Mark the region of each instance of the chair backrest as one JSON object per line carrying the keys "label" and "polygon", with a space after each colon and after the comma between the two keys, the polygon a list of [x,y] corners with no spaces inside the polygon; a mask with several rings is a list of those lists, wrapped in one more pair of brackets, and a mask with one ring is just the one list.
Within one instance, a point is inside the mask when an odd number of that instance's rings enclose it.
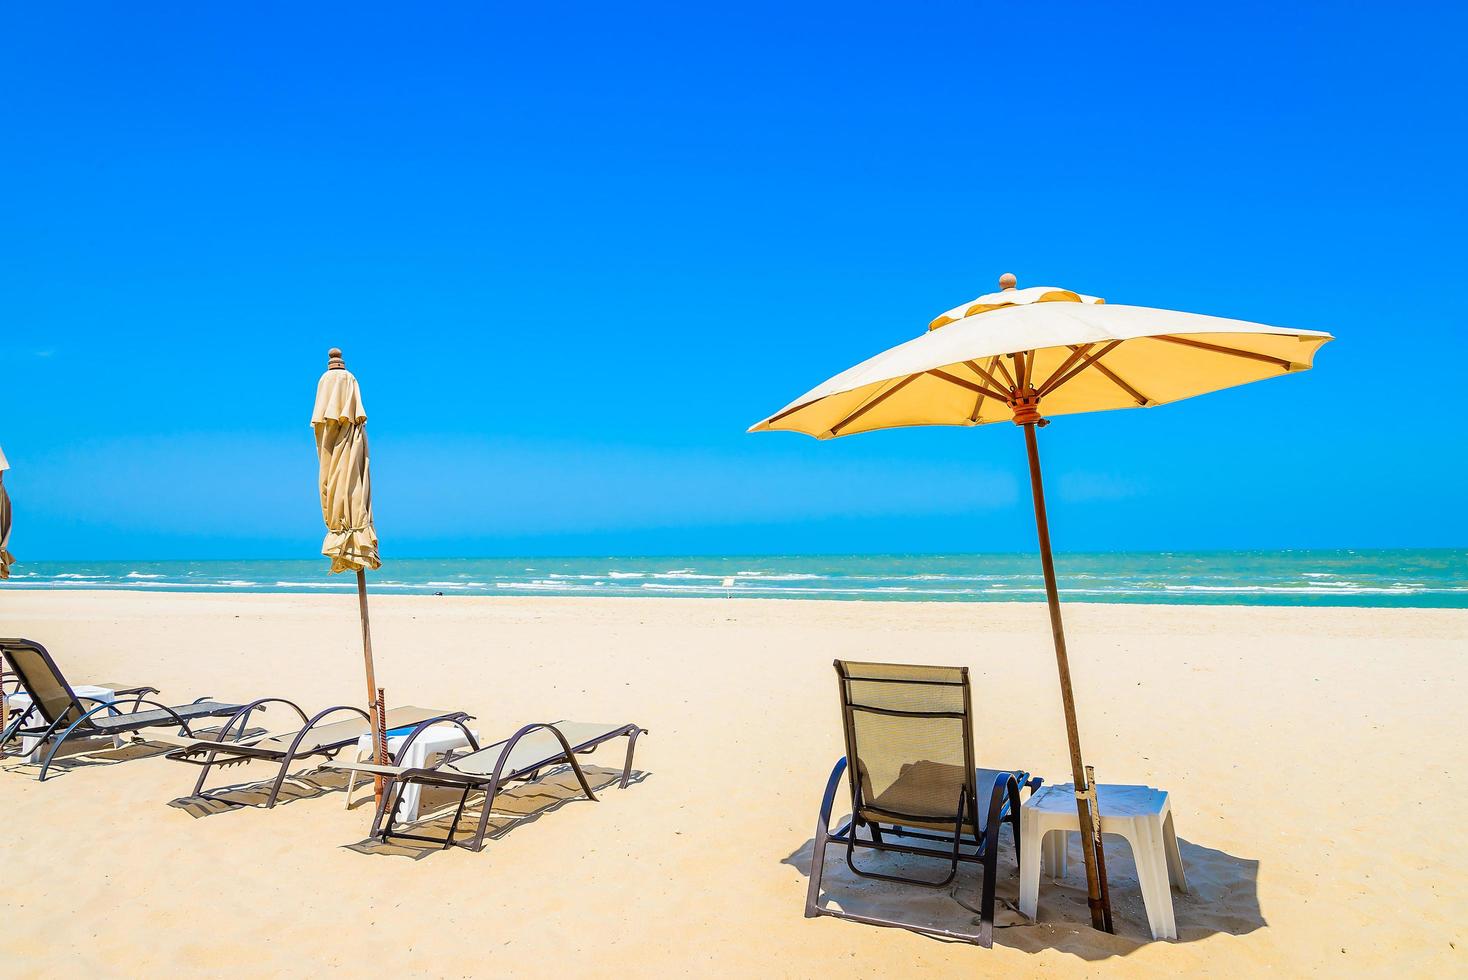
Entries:
{"label": "chair backrest", "polygon": [[964,791],[972,814],[977,811],[968,668],[838,661],[834,663],[839,679],[854,814],[868,814],[896,823],[907,821],[953,823]]}
{"label": "chair backrest", "polygon": [[70,724],[80,718],[86,711],[44,647],[34,641],[18,638],[0,638],[0,651],[18,677],[20,684],[31,697],[36,709],[48,725],[57,723]]}

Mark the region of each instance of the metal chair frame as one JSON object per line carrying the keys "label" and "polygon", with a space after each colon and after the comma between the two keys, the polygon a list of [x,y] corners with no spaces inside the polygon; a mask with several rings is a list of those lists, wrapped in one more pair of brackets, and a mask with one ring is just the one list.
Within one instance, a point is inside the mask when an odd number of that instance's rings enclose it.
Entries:
{"label": "metal chair frame", "polygon": [[[355,713],[371,724],[367,710],[351,705],[337,705],[308,716],[300,706],[284,698],[262,698],[241,707],[219,731],[218,745],[200,745],[177,749],[167,755],[171,759],[202,767],[193,791],[194,796],[206,799],[215,798],[203,789],[211,770],[216,766],[224,768],[257,760],[279,763],[279,770],[273,780],[264,806],[268,809],[274,807],[294,762],[317,757],[333,759],[341,750],[359,741],[360,734],[302,751],[300,747],[311,731],[324,719],[339,712]],[[271,703],[284,704],[297,713],[303,724],[285,751],[266,749],[239,741],[247,736],[249,715]],[[448,712],[420,722],[398,751],[399,758],[423,729],[433,724],[452,723],[463,729],[472,743],[473,738],[465,724],[474,717],[464,712]],[[229,731],[237,725],[234,741],[228,741]]]}
{"label": "metal chair frame", "polygon": [[[126,690],[126,702],[106,702],[76,694],[44,646],[34,641],[18,638],[0,639],[0,650],[4,651],[19,685],[31,695],[31,706],[19,712],[0,733],[0,746],[17,736],[33,737],[41,743],[52,742],[41,764],[38,781],[44,782],[60,749],[71,738],[109,737],[135,733],[143,728],[177,726],[185,735],[193,737],[188,721],[179,714],[180,709],[212,701],[208,696],[198,698],[186,705],[172,706],[144,697],[145,692],[157,692],[152,688],[135,688]],[[32,687],[28,672],[9,652],[10,647],[27,650],[37,655],[42,665],[68,700],[67,707],[49,718],[48,709]],[[91,720],[98,715],[119,716],[138,713],[143,704],[161,710],[167,717],[131,728],[99,729]],[[33,716],[38,716],[42,724],[28,728],[23,726]],[[234,704],[220,707],[218,714],[236,709]],[[127,702],[131,702],[131,711],[124,711]]]}
{"label": "metal chair frame", "polygon": [[[971,700],[967,668],[960,668],[961,680],[950,683],[963,689],[963,712],[906,712],[854,705],[849,699],[844,661],[836,660],[847,754],[837,761],[827,782],[817,820],[805,910],[806,917],[829,916],[880,926],[895,927],[942,938],[992,946],[999,832],[1005,822],[1011,826],[1017,858],[1020,844],[1020,788],[1028,787],[1032,794],[1043,782],[1023,771],[997,773],[990,787],[979,787],[974,763]],[[907,826],[899,813],[880,810],[867,801],[862,779],[848,761],[858,758],[852,710],[902,716],[962,719],[966,779],[955,802],[953,831],[940,833]],[[847,912],[823,906],[820,902],[826,851],[831,844],[844,845],[847,867],[860,877],[938,889],[954,883],[960,863],[980,864],[983,870],[978,909],[956,898],[964,907],[979,912],[979,929],[974,933],[920,926],[894,919]],[[881,873],[858,866],[855,855],[858,848],[944,860],[950,865],[945,877],[933,879]],[[832,832],[831,815],[843,775],[847,774],[852,816]],[[869,820],[862,811],[889,813],[891,821]],[[892,679],[893,684],[947,684],[951,682]],[[900,843],[890,838],[934,842],[942,848]],[[932,822],[930,817],[908,814],[909,821]],[[882,683],[884,679],[863,677],[863,683]],[[858,829],[866,829],[870,840],[859,839]],[[986,800],[987,806],[981,822],[979,805]]]}
{"label": "metal chair frame", "polygon": [[[613,738],[627,736],[628,745],[619,788],[626,788],[629,783],[636,741],[646,730],[632,723],[573,746],[553,723],[534,723],[522,727],[507,741],[497,757],[493,771],[487,776],[459,772],[448,767],[455,758],[462,759],[473,752],[458,756],[448,753],[434,768],[416,768],[399,773],[391,779],[374,819],[370,834],[386,843],[398,839],[437,844],[444,851],[456,845],[477,852],[483,849],[494,799],[506,783],[537,779],[541,770],[554,765],[569,764],[585,796],[593,802],[598,802],[575,756],[586,754]],[[393,830],[406,787],[412,784],[461,790],[460,799],[446,835],[442,838]],[[512,772],[505,772],[504,766],[516,744],[527,734],[542,729],[552,731],[561,747],[562,752]],[[475,832],[467,841],[456,841],[455,836],[470,794],[480,790],[485,796]],[[485,751],[469,736],[475,752]],[[414,737],[431,723],[425,723],[409,737]]]}

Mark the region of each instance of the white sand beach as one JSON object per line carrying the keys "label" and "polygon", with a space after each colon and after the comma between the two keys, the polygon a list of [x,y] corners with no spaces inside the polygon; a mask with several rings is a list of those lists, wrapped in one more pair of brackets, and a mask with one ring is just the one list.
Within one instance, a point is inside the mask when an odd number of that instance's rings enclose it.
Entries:
{"label": "white sand beach", "polygon": [[[159,757],[78,760],[41,785],[11,759],[2,772],[4,974],[31,978],[69,973],[299,976],[337,969],[385,975],[702,975],[771,976],[1212,974],[1444,975],[1462,970],[1468,858],[1461,850],[1465,611],[1069,604],[1067,614],[1083,743],[1102,783],[1144,783],[1169,789],[1193,894],[1174,896],[1180,941],[1150,942],[1131,861],[1120,841],[1108,848],[1120,934],[1106,937],[1088,928],[1079,860],[1063,884],[1043,881],[1038,925],[1002,910],[993,950],[802,914],[809,846],[821,789],[842,745],[832,658],[969,664],[974,678],[980,766],[1029,768],[1052,782],[1069,778],[1049,631],[1043,604],[389,597],[372,602],[378,673],[390,702],[469,710],[485,740],[504,737],[526,722],[571,719],[643,724],[634,785],[556,806],[535,819],[502,822],[483,852],[363,848],[371,806],[346,811],[334,775],[303,779],[277,808],[169,806],[192,787],[196,769]],[[42,641],[73,680],[112,679],[157,685],[170,701],[288,696],[309,710],[363,698],[356,606],[351,596],[10,592],[0,596],[0,632]],[[911,900],[965,925],[971,918],[944,893],[854,884],[836,859],[826,877],[830,892],[898,913]],[[999,895],[1012,904],[1019,894],[1012,847],[1005,835]],[[266,778],[255,763],[216,775],[213,786]],[[571,795],[553,784],[505,804],[531,806]],[[620,765],[619,742],[591,760],[608,771]]]}

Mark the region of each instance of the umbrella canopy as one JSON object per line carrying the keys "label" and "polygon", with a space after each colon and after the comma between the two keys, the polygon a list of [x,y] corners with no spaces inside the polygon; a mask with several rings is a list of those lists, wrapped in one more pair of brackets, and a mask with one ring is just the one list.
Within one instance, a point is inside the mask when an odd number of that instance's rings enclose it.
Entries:
{"label": "umbrella canopy", "polygon": [[[10,499],[3,483],[3,476],[9,465],[2,451],[0,451],[0,579],[8,579],[10,575],[10,568],[14,561],[14,557],[8,550],[8,545],[12,522],[12,511]],[[4,667],[0,667],[1,674]]]}
{"label": "umbrella canopy", "polygon": [[1101,410],[1157,406],[1212,391],[1310,368],[1317,349],[1332,338],[1328,333],[1288,329],[1197,314],[1134,306],[1104,304],[1103,300],[1055,287],[1031,287],[990,293],[934,319],[924,335],[880,353],[821,384],[749,430],[793,430],[825,439],[873,430],[914,425],[978,425],[1015,419],[1042,400],[1045,417]]}
{"label": "umbrella canopy", "polygon": [[[328,370],[319,379],[312,419],[318,454],[321,507],[327,531],[321,553],[331,559],[330,572],[355,571],[356,577],[371,730],[376,762],[385,764],[387,756],[386,740],[381,721],[386,716],[382,693],[376,684],[370,629],[365,572],[379,568],[378,542],[372,518],[369,457],[366,430],[367,417],[356,378],[346,369],[340,348],[329,350]],[[379,801],[384,787],[379,776],[374,780]]]}
{"label": "umbrella canopy", "polygon": [[1093,924],[1110,932],[1111,916],[1093,773],[1083,760],[1046,514],[1036,431],[1050,416],[1133,407],[1149,407],[1312,367],[1315,352],[1332,337],[1328,333],[1288,329],[1171,310],[1105,304],[1104,300],[1057,287],[1017,288],[1013,275],[1003,275],[998,292],[978,297],[933,319],[925,334],[868,359],[823,383],[749,430],[793,430],[824,439],[880,429],[921,425],[973,426],[1008,420],[1024,428],[1039,547],[1060,684]]}
{"label": "umbrella canopy", "polygon": [[334,349],[329,353],[329,367],[318,383],[312,418],[318,452],[322,514],[327,530],[321,553],[332,559],[331,572],[379,568],[378,543],[372,517],[368,445],[365,426],[367,418],[357,379],[345,369],[340,350]]}

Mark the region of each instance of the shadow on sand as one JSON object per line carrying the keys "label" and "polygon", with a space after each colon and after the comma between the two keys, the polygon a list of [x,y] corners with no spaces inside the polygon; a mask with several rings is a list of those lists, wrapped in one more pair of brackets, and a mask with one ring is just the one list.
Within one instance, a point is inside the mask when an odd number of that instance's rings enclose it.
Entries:
{"label": "shadow on sand", "polygon": [[[172,750],[172,746],[139,739],[127,741],[120,746],[114,746],[110,737],[69,739],[60,752],[52,761],[46,777],[48,781],[76,771],[160,756]],[[6,745],[11,754],[4,757],[4,771],[20,772],[33,776],[40,774],[41,764],[19,755],[19,738]],[[213,733],[216,729],[198,729],[195,733],[204,736]]]}
{"label": "shadow on sand", "polygon": [[[1125,839],[1106,835],[1106,856],[1116,934],[1108,935],[1091,929],[1078,835],[1070,833],[1067,878],[1057,880],[1042,876],[1037,923],[1018,913],[1019,878],[1012,837],[1008,830],[1001,831],[994,944],[1032,952],[1054,948],[1090,961],[1127,954],[1152,942],[1133,860]],[[1216,934],[1243,935],[1267,926],[1258,903],[1257,882],[1259,863],[1178,839],[1191,893],[1171,892],[1180,942],[1194,942]],[[928,889],[856,877],[846,865],[844,848],[833,844],[827,852],[821,905],[847,912],[885,917],[923,927],[967,931],[977,928],[977,916],[957,902],[953,887]],[[941,877],[947,866],[931,860],[863,851],[858,858],[864,869]],[[957,897],[977,908],[981,876],[978,866],[966,864],[959,869]],[[813,845],[812,838],[782,861],[809,877]],[[845,923],[851,927],[876,928],[856,923]]]}
{"label": "shadow on sand", "polygon": [[[205,795],[193,795],[174,799],[168,804],[198,818],[254,807],[265,807],[277,770],[272,769],[269,778],[259,781],[212,787],[207,790]],[[325,768],[317,768],[302,773],[289,775],[282,785],[276,803],[277,807],[346,790],[348,773]]]}
{"label": "shadow on sand", "polygon": [[[499,839],[516,829],[530,824],[565,805],[579,801],[588,802],[570,768],[563,766],[549,772],[533,782],[521,783],[499,791],[489,818],[486,841]],[[420,819],[409,828],[412,833],[444,838],[448,833],[461,796],[451,790],[423,787],[420,805]],[[384,842],[375,838],[368,838],[345,847],[358,853],[382,856],[405,857],[418,861],[442,850],[442,845],[403,840]],[[582,771],[593,791],[600,797],[603,791],[615,792],[623,770],[582,764]],[[472,793],[454,836],[457,842],[473,838],[481,815],[482,793]],[[650,774],[633,769],[629,779],[629,788],[644,781]]]}

